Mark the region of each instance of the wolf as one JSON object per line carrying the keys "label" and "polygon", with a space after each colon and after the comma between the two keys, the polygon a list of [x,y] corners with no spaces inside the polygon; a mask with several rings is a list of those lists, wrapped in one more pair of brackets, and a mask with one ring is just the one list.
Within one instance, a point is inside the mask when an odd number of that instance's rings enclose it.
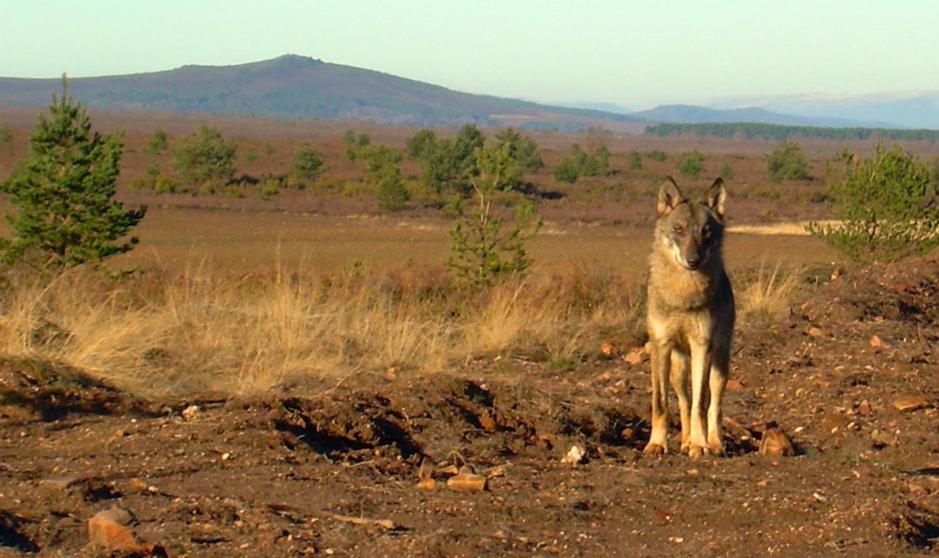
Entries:
{"label": "wolf", "polygon": [[657,204],[658,215],[649,263],[647,317],[652,373],[652,411],[650,440],[643,450],[649,454],[667,454],[668,406],[667,383],[671,384],[677,394],[681,425],[681,451],[693,458],[724,453],[721,426],[723,393],[728,379],[735,311],[733,290],[723,264],[722,243],[725,225],[724,205],[727,194],[722,179],[717,178],[699,201],[685,198],[672,177],[667,177],[660,187]]}

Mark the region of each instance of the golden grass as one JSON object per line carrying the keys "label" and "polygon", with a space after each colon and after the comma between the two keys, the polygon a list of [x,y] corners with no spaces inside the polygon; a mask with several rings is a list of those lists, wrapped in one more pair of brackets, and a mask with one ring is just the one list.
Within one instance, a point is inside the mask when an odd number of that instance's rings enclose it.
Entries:
{"label": "golden grass", "polygon": [[738,312],[745,318],[761,317],[770,318],[779,317],[789,312],[801,285],[800,275],[798,271],[786,271],[777,263],[771,270],[763,261],[752,275],[742,277],[737,304]]}
{"label": "golden grass", "polygon": [[0,348],[6,356],[54,361],[78,368],[138,393],[184,393],[209,390],[236,393],[261,392],[310,375],[322,377],[366,371],[381,372],[391,367],[418,373],[434,373],[479,357],[518,355],[553,362],[575,363],[613,335],[634,329],[640,310],[635,288],[604,268],[584,269],[564,276],[519,280],[480,293],[453,285],[443,268],[420,268],[372,274],[355,267],[328,275],[279,267],[275,273],[232,275],[215,271],[205,263],[189,265],[183,273],[145,272],[114,279],[90,270],[74,269],[44,280],[10,273],[0,308]]}

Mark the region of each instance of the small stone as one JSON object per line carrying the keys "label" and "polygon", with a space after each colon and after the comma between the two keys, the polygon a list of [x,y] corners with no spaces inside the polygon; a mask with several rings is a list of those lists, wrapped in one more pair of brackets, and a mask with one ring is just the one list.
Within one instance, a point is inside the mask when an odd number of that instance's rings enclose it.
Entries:
{"label": "small stone", "polygon": [[637,365],[642,363],[644,359],[644,351],[641,349],[633,349],[622,358],[628,364],[633,365]]}
{"label": "small stone", "polygon": [[826,331],[818,327],[812,327],[809,328],[805,333],[811,337],[821,337],[829,335]]}
{"label": "small stone", "polygon": [[612,344],[608,343],[602,343],[600,349],[601,355],[607,358],[612,358],[616,353],[616,349]]}
{"label": "small stone", "polygon": [[133,520],[133,516],[128,510],[114,506],[107,510],[100,512],[88,520],[89,537],[91,544],[103,547],[112,550],[131,550],[139,548],[134,538],[125,526]]}
{"label": "small stone", "polygon": [[895,433],[888,431],[883,431],[879,429],[874,429],[871,434],[871,438],[876,446],[890,446],[898,444],[898,438]]}
{"label": "small stone", "polygon": [[86,479],[82,477],[76,476],[63,475],[61,476],[55,476],[46,478],[39,481],[40,486],[58,489],[65,489]]}
{"label": "small stone", "polygon": [[835,433],[840,430],[845,430],[850,423],[849,419],[840,413],[836,412],[828,413],[822,420],[821,425],[822,430],[828,432]]}
{"label": "small stone", "polygon": [[561,461],[563,463],[575,466],[583,462],[586,455],[586,450],[583,446],[575,444],[571,447],[569,451]]}
{"label": "small stone", "polygon": [[908,395],[899,398],[893,402],[894,407],[901,412],[911,412],[923,408],[928,407],[929,403],[924,398],[917,396]]}
{"label": "small stone", "polygon": [[894,344],[893,342],[882,337],[878,335],[873,335],[869,341],[870,346],[874,348],[891,348]]}
{"label": "small stone", "polygon": [[478,417],[480,425],[485,431],[490,432],[494,432],[496,429],[496,421],[487,414],[483,414]]}
{"label": "small stone", "polygon": [[464,491],[484,491],[487,487],[488,478],[474,473],[471,468],[467,466],[462,466],[457,475],[452,477],[447,480],[447,487],[453,490]]}
{"label": "small stone", "polygon": [[795,450],[788,438],[777,426],[767,428],[763,433],[759,449],[759,454],[775,457],[791,456],[795,455]]}

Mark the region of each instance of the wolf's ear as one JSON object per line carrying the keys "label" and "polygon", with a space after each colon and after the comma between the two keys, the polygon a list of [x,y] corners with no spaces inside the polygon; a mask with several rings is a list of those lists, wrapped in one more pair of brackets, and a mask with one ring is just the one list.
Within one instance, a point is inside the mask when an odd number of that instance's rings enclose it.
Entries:
{"label": "wolf's ear", "polygon": [[671,211],[681,203],[685,201],[683,196],[677,185],[669,175],[663,182],[660,188],[658,196],[657,209],[660,216],[663,216]]}
{"label": "wolf's ear", "polygon": [[724,203],[727,195],[722,178],[718,177],[707,191],[701,202],[715,211],[719,216],[724,217]]}

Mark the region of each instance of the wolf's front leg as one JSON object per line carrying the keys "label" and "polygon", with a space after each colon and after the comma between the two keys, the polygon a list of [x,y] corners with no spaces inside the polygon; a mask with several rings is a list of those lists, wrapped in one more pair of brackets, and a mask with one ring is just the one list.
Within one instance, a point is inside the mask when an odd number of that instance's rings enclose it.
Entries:
{"label": "wolf's front leg", "polygon": [[729,375],[729,349],[718,351],[714,358],[714,362],[710,370],[709,386],[710,390],[710,403],[708,411],[708,445],[712,454],[717,455],[724,455],[724,448],[722,430],[722,399]]}
{"label": "wolf's front leg", "polygon": [[707,344],[701,343],[694,343],[691,349],[691,387],[690,434],[689,457],[695,458],[710,454],[705,427],[707,418],[707,402],[710,395],[708,388],[711,366],[711,356]]}
{"label": "wolf's front leg", "polygon": [[667,454],[668,407],[667,398],[667,388],[669,381],[671,354],[671,348],[661,343],[653,340],[651,352],[652,382],[652,408],[650,440],[643,451],[649,454]]}

